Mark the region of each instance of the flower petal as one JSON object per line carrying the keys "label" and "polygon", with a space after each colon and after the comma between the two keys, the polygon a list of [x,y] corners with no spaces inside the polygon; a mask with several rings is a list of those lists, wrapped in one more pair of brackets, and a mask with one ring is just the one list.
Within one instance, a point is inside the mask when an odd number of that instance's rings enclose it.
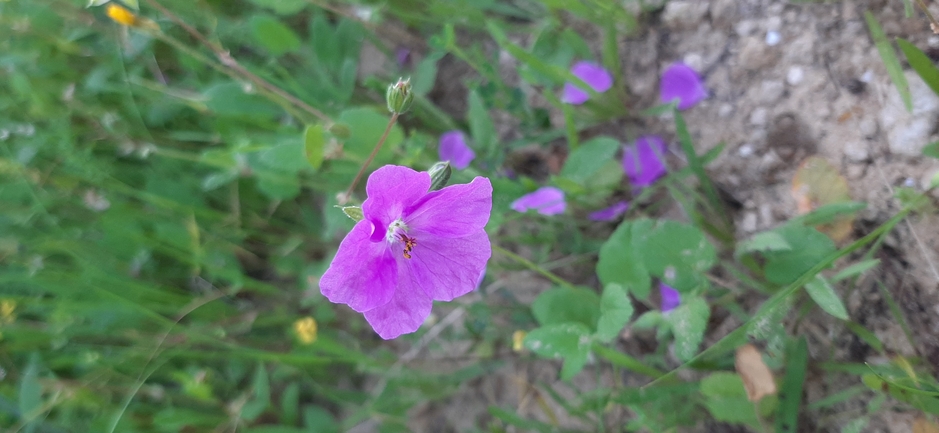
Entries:
{"label": "flower petal", "polygon": [[451,185],[440,190],[429,193],[405,212],[404,223],[412,229],[422,231],[436,236],[448,238],[463,237],[474,233],[483,229],[489,220],[492,206],[492,187],[488,178],[477,177],[469,184]]}
{"label": "flower petal", "polygon": [[378,230],[384,231],[395,219],[401,217],[403,210],[425,195],[430,187],[431,180],[428,172],[418,172],[407,167],[390,165],[386,165],[378,169],[369,176],[366,187],[367,197],[362,206],[363,213],[366,219],[375,222]]}
{"label": "flower petal", "polygon": [[683,63],[678,62],[672,65],[666,69],[662,76],[660,87],[661,102],[668,103],[678,98],[678,110],[685,110],[690,108],[708,96],[708,93],[699,75],[690,67]]}
{"label": "flower petal", "polygon": [[386,242],[373,242],[369,239],[374,228],[371,222],[364,220],[358,222],[341,243],[335,257],[319,282],[321,293],[332,302],[348,304],[352,309],[358,312],[367,311],[389,302],[393,297],[398,280],[396,260]]}
{"label": "flower petal", "polygon": [[419,329],[431,312],[432,308],[432,301],[415,281],[413,275],[409,276],[402,265],[398,281],[399,283],[395,290],[393,298],[387,303],[364,313],[365,318],[380,337],[387,340],[395,338],[403,334],[412,333]]}
{"label": "flower petal", "polygon": [[564,200],[564,192],[557,188],[553,187],[543,187],[533,192],[525,195],[511,203],[511,208],[519,212],[525,212],[532,209],[536,210],[543,215],[555,215],[563,213],[566,208],[566,204]]}
{"label": "flower petal", "polygon": [[450,131],[441,135],[438,149],[440,161],[450,161],[451,165],[458,170],[465,169],[475,157],[475,152],[466,145],[464,134],[459,131]]}
{"label": "flower petal", "polygon": [[[613,79],[610,73],[600,65],[596,63],[584,61],[581,61],[574,64],[571,69],[571,73],[582,80],[594,90],[599,93],[609,90],[613,83]],[[589,98],[589,94],[572,83],[566,83],[563,90],[562,97],[562,101],[568,103],[578,105],[586,102]]]}
{"label": "flower petal", "polygon": [[624,149],[622,164],[624,170],[633,186],[643,188],[651,185],[659,178],[667,172],[664,160],[666,146],[662,138],[655,136],[643,136],[638,138],[635,144]]}
{"label": "flower petal", "polygon": [[620,201],[615,203],[609,207],[589,214],[588,219],[595,221],[610,221],[616,219],[628,210],[629,204],[624,201]]}
{"label": "flower petal", "polygon": [[418,242],[410,260],[404,260],[403,265],[407,267],[407,273],[424,291],[428,296],[439,301],[450,301],[476,289],[491,254],[491,244],[485,231],[480,229],[476,233],[460,238],[444,238],[412,231]]}
{"label": "flower petal", "polygon": [[681,297],[679,292],[673,288],[661,282],[659,286],[661,295],[661,310],[663,313],[668,312],[679,306],[681,302]]}

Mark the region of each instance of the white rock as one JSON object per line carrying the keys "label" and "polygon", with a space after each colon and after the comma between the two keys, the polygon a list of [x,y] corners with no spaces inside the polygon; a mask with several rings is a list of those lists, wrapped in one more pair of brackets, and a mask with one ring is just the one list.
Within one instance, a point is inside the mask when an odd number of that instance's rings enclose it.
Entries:
{"label": "white rock", "polygon": [[749,120],[750,124],[757,126],[762,126],[767,124],[768,113],[766,108],[761,107],[752,111]]}
{"label": "white rock", "polygon": [[761,83],[759,97],[759,101],[765,103],[773,103],[779,100],[783,95],[785,91],[785,86],[782,82],[767,80]]}
{"label": "white rock", "polygon": [[798,66],[794,66],[789,68],[786,78],[787,83],[793,86],[800,84],[804,78],[804,70]]}
{"label": "white rock", "polygon": [[907,111],[897,90],[891,82],[884,83],[888,94],[884,105],[880,113],[880,122],[886,134],[890,152],[895,154],[913,157],[919,157],[925,145],[929,143],[930,133],[936,128],[937,118],[939,114],[939,99],[915,72],[908,71],[904,73],[910,86],[910,91],[912,95],[913,109],[912,113]]}
{"label": "white rock", "polygon": [[774,46],[780,43],[782,38],[779,32],[771,30],[767,32],[765,39],[766,44],[770,46]]}
{"label": "white rock", "polygon": [[686,65],[690,67],[696,71],[702,71],[704,68],[704,58],[700,54],[696,53],[689,53],[683,57],[683,61]]}
{"label": "white rock", "polygon": [[718,113],[719,117],[724,118],[728,117],[732,114],[734,110],[733,105],[727,103],[723,103],[719,108]]}
{"label": "white rock", "polygon": [[870,156],[867,141],[860,138],[853,134],[852,137],[844,141],[843,153],[848,161],[857,163],[867,161]]}
{"label": "white rock", "polygon": [[755,232],[757,228],[758,218],[757,214],[754,212],[746,212],[741,222],[740,228],[744,233],[748,233]]}
{"label": "white rock", "polygon": [[870,137],[876,134],[878,127],[876,120],[871,118],[863,118],[858,125],[859,130],[864,137]]}
{"label": "white rock", "polygon": [[738,152],[741,157],[746,158],[751,156],[755,153],[753,147],[749,144],[743,144],[738,150]]}
{"label": "white rock", "polygon": [[753,71],[762,69],[767,67],[775,61],[778,55],[778,51],[774,49],[768,49],[766,45],[758,38],[754,37],[750,37],[742,40],[739,56],[739,60],[741,65],[744,69]]}
{"label": "white rock", "polygon": [[708,11],[709,6],[709,2],[697,1],[672,0],[667,3],[663,15],[663,21],[667,27],[674,29],[689,29],[697,27],[703,20]]}

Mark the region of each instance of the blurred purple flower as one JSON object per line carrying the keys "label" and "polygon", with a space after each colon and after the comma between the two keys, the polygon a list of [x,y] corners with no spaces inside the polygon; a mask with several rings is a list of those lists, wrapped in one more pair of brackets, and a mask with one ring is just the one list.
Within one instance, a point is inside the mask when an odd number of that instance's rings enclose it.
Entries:
{"label": "blurred purple flower", "polygon": [[438,149],[440,161],[450,161],[451,165],[458,170],[465,169],[475,157],[475,152],[467,146],[463,132],[455,131],[449,131],[441,135]]}
{"label": "blurred purple flower", "polygon": [[669,103],[678,98],[678,110],[685,110],[690,108],[708,96],[708,93],[698,73],[684,63],[679,62],[671,65],[664,72],[661,79],[660,87],[661,101],[664,103]]}
{"label": "blurred purple flower", "polygon": [[398,47],[395,52],[395,57],[398,65],[404,67],[402,66],[406,66],[411,56],[410,57],[411,50],[407,48],[403,47]]}
{"label": "blurred purple flower", "polygon": [[[610,73],[600,65],[592,62],[581,61],[574,64],[570,71],[574,75],[582,80],[586,83],[594,90],[599,93],[607,91],[613,85],[613,79]],[[584,104],[589,98],[589,94],[584,90],[569,82],[564,85],[562,93],[561,101],[567,103],[577,105]]]}
{"label": "blurred purple flower", "polygon": [[644,188],[649,186],[668,171],[664,163],[664,158],[666,147],[662,138],[657,136],[640,136],[634,144],[625,148],[622,162],[623,168],[633,186],[637,188]]}
{"label": "blurred purple flower", "polygon": [[626,212],[630,205],[624,201],[620,201],[607,208],[589,214],[588,218],[592,221],[610,221],[614,220]]}
{"label": "blurred purple flower", "polygon": [[543,187],[533,192],[525,195],[511,203],[511,208],[516,211],[525,213],[528,210],[534,210],[543,215],[555,215],[563,213],[566,208],[566,204],[564,200],[564,192],[557,188],[553,187]]}
{"label": "blurred purple flower", "polygon": [[437,191],[428,192],[432,180],[427,172],[418,172],[406,167],[387,165],[373,172],[365,185],[368,197],[361,207],[364,218],[357,223],[341,243],[330,266],[320,279],[321,293],[332,302],[348,304],[355,311],[364,313],[366,320],[382,338],[389,339],[416,331],[430,314],[433,300],[448,301],[474,290],[491,254],[491,245],[484,228],[490,217],[492,202],[492,188],[489,179],[477,176],[470,184],[452,185]]}
{"label": "blurred purple flower", "polygon": [[674,309],[680,305],[681,301],[681,297],[679,292],[673,288],[661,282],[659,286],[661,297],[661,312],[666,313]]}

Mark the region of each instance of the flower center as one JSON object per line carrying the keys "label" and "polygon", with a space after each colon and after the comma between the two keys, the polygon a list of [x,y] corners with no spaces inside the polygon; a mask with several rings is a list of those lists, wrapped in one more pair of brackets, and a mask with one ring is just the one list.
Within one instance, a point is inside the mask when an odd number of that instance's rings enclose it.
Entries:
{"label": "flower center", "polygon": [[397,219],[389,225],[386,234],[386,239],[392,246],[399,241],[404,243],[403,255],[407,260],[412,258],[411,254],[413,249],[417,244],[417,238],[406,235],[408,228],[401,219]]}

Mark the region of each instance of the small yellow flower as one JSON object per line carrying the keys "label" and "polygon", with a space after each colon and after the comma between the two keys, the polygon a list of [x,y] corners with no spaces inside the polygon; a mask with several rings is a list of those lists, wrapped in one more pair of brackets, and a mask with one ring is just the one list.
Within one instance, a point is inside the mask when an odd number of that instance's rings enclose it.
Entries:
{"label": "small yellow flower", "polygon": [[114,21],[125,26],[136,26],[138,23],[137,17],[129,10],[119,5],[112,3],[110,3],[107,8],[107,15]]}
{"label": "small yellow flower", "polygon": [[14,313],[16,306],[16,302],[13,300],[2,300],[0,303],[0,323],[8,324],[14,322],[17,316]]}
{"label": "small yellow flower", "polygon": [[524,349],[523,342],[527,334],[525,331],[520,330],[516,330],[512,336],[513,345],[512,347],[514,352],[520,352]]}
{"label": "small yellow flower", "polygon": [[317,324],[314,318],[310,317],[306,317],[296,321],[294,324],[294,329],[300,341],[305,344],[310,344],[316,341],[317,337]]}

